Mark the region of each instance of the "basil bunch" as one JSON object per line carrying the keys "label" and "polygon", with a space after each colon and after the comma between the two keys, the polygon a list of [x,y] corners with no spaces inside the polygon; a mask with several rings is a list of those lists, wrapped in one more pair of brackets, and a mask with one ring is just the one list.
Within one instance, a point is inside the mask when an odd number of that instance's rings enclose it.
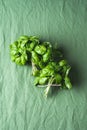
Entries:
{"label": "basil bunch", "polygon": [[34,49],[31,53],[32,57],[31,55],[31,62],[35,64],[37,66],[38,66],[39,69],[41,69],[45,67],[51,59],[52,51],[52,47],[49,42],[43,42],[45,43],[40,43],[37,45],[36,45]]}
{"label": "basil bunch", "polygon": [[[41,43],[39,39],[35,36],[21,36],[19,39],[10,45],[10,53],[12,61],[20,65],[24,65],[31,62],[32,66],[32,75],[36,77],[34,83],[36,85],[47,86],[47,87],[44,92],[46,98],[52,86],[60,86],[62,88],[66,88],[70,89],[72,87],[69,76],[69,72],[71,68],[69,64],[67,62],[63,57],[63,56],[60,51],[54,50],[49,42],[45,42]],[[56,54],[57,58],[56,60],[55,56]]]}
{"label": "basil bunch", "polygon": [[27,63],[28,62],[30,62],[31,57],[31,53],[30,53],[34,48],[35,45],[39,43],[39,41],[37,37],[35,36],[29,36],[31,37],[25,36],[21,36],[19,39],[10,45],[10,52],[12,61],[16,62],[16,64],[23,65]]}

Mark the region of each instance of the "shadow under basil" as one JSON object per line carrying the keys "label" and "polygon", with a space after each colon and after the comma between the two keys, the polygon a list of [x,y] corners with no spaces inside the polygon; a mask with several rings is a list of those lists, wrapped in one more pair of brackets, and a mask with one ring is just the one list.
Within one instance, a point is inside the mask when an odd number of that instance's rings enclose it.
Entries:
{"label": "shadow under basil", "polygon": [[[84,75],[83,73],[82,75],[81,68],[79,66],[79,64],[74,62],[74,61],[71,60],[73,59],[70,60],[67,58],[69,54],[67,50],[66,52],[66,49],[62,48],[64,47],[61,47],[57,49],[57,46],[56,49],[53,49],[54,53],[58,50],[59,51],[63,54],[63,58],[67,60],[71,67],[70,74],[69,75],[72,85],[72,87],[80,87],[81,85],[84,81],[83,79]],[[56,88],[56,86],[52,88],[52,94],[55,95],[59,93],[57,92],[61,89],[57,86]],[[58,61],[58,57],[59,56],[55,55],[55,60]]]}
{"label": "shadow under basil", "polygon": [[[71,80],[72,86],[76,86],[77,87],[81,85],[82,83],[83,82],[84,82],[82,77],[84,77],[84,73],[83,75],[81,71],[83,69],[79,66],[78,62],[78,58],[77,61],[72,61],[72,58],[68,58],[70,59],[66,58],[69,56],[67,55],[70,55],[68,51],[66,49],[62,48],[60,48],[60,50],[63,54],[65,59],[67,60],[71,67],[70,73],[69,76]],[[74,53],[75,53],[75,52],[74,51]]]}

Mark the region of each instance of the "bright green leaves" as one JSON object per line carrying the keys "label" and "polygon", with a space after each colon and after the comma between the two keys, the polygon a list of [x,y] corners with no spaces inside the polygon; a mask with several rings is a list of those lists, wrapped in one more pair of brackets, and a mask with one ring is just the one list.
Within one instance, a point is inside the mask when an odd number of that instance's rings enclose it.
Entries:
{"label": "bright green leaves", "polygon": [[50,60],[51,56],[51,52],[50,47],[43,56],[42,59],[43,57],[43,62],[48,62]]}
{"label": "bright green leaves", "polygon": [[67,65],[67,61],[65,60],[61,60],[59,63],[60,66],[64,66]]}
{"label": "bright green leaves", "polygon": [[[31,61],[41,69],[45,67],[51,59],[52,52],[51,48],[53,47],[48,43],[50,42],[47,42],[43,43],[42,44],[40,43],[34,47],[33,51],[31,51],[32,57],[31,56]],[[30,43],[30,45],[31,45],[31,44]]]}
{"label": "bright green leaves", "polygon": [[12,44],[10,46],[10,52],[12,61],[16,62],[16,64],[23,65],[29,62],[30,62],[31,54],[30,52],[34,49],[35,45],[37,45],[39,42],[38,38],[35,36],[29,36],[31,37],[25,36],[20,36],[22,37],[18,37],[20,38]]}
{"label": "bright green leaves", "polygon": [[65,84],[68,89],[71,89],[72,87],[72,85],[70,81],[70,78],[66,76],[64,80],[65,80]]}
{"label": "bright green leaves", "polygon": [[55,74],[54,79],[55,79],[55,83],[58,84],[60,84],[62,80],[62,76],[59,74]]}
{"label": "bright green leaves", "polygon": [[39,84],[43,85],[43,84],[47,83],[48,78],[46,77],[40,77],[39,82]]}
{"label": "bright green leaves", "polygon": [[32,55],[31,59],[34,64],[38,64],[40,60],[38,54],[36,52],[32,51],[31,54]]}
{"label": "bright green leaves", "polygon": [[43,45],[39,45],[34,48],[36,49],[34,49],[37,54],[42,55],[46,52],[46,47]]}
{"label": "bright green leaves", "polygon": [[51,42],[45,42],[41,43],[39,39],[35,36],[20,36],[19,39],[12,44],[10,46],[10,53],[12,61],[19,65],[25,65],[27,63],[31,62],[32,66],[32,75],[36,77],[34,83],[34,85],[43,85],[47,86],[44,92],[46,98],[50,91],[52,86],[59,86],[63,88],[68,88],[69,90],[72,86],[71,81],[70,83],[69,73],[71,68],[67,61],[64,59],[62,54],[59,50],[55,49],[53,49],[51,44],[49,43]]}

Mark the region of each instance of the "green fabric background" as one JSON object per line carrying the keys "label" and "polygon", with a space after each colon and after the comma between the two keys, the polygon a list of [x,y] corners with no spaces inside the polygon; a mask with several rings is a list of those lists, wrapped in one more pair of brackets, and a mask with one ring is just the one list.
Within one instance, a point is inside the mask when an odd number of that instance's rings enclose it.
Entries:
{"label": "green fabric background", "polygon": [[[87,130],[87,57],[87,0],[0,0],[0,130]],[[9,52],[9,45],[21,35],[25,35],[34,35],[39,36],[40,40],[50,41],[53,45],[55,47],[59,46],[72,67],[71,75],[73,86],[72,90],[61,90],[55,89],[52,96],[46,100],[43,96],[43,88],[36,88],[33,84],[34,79],[31,75],[31,67],[27,66],[21,67],[23,66],[18,66],[14,63],[11,62]]]}

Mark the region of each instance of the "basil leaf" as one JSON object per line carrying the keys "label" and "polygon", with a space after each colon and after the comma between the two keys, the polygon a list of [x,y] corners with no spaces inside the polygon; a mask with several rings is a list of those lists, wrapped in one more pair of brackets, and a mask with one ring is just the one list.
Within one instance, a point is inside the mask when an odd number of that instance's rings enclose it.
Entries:
{"label": "basil leaf", "polygon": [[65,84],[68,89],[71,89],[72,87],[72,85],[70,81],[70,78],[66,76],[65,79]]}
{"label": "basil leaf", "polygon": [[34,50],[35,50],[36,53],[42,55],[46,52],[46,47],[42,45],[37,45]]}
{"label": "basil leaf", "polygon": [[39,84],[41,85],[46,84],[46,83],[48,79],[48,77],[41,77],[39,80]]}

